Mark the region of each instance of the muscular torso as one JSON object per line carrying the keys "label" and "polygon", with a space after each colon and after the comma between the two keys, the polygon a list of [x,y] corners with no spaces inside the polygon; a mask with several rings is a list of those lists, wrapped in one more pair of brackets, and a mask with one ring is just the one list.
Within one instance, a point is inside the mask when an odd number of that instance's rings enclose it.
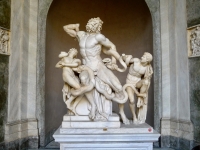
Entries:
{"label": "muscular torso", "polygon": [[135,61],[134,62],[130,67],[129,72],[130,75],[140,77],[145,74],[146,68],[147,67],[142,66],[139,59],[138,59]]}
{"label": "muscular torso", "polygon": [[[66,73],[71,76],[74,76],[74,73],[70,67],[63,67],[63,75],[64,77]],[[61,61],[65,64],[69,64],[73,63],[74,59],[73,59],[69,57],[64,57],[64,59],[63,57]]]}
{"label": "muscular torso", "polygon": [[99,44],[95,37],[97,35],[95,34],[89,35],[88,33],[84,33],[84,35],[82,35],[79,39],[80,52],[82,57],[83,57],[83,64],[84,64],[89,67],[94,71],[95,71],[98,69],[98,65],[99,61],[101,64],[102,60],[100,56],[101,52],[101,46],[102,48],[101,44]]}

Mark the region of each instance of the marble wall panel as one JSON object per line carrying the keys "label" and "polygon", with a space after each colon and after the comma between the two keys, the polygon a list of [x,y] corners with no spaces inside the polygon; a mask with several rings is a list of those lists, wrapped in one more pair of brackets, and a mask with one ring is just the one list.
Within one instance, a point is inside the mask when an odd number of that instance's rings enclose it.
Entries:
{"label": "marble wall panel", "polygon": [[187,0],[187,23],[188,27],[194,26],[195,25],[200,24],[200,8],[199,10],[200,6],[200,1],[198,0]]}
{"label": "marble wall panel", "polygon": [[[4,126],[6,122],[7,112],[7,108],[8,90],[8,71],[9,61],[9,57],[8,55],[4,55],[0,54],[0,143],[4,141],[4,138],[5,130]],[[0,28],[6,32],[10,29],[10,18],[11,4],[10,0],[1,0],[0,3]],[[0,39],[2,39],[2,35],[1,35]],[[0,43],[1,44],[2,44],[2,40]],[[5,54],[9,54],[7,53],[2,53]],[[1,54],[1,49],[0,52]],[[8,42],[7,44],[9,44]]]}
{"label": "marble wall panel", "polygon": [[10,21],[11,7],[11,0],[1,0],[0,3],[0,26],[7,29],[10,29]]}
{"label": "marble wall panel", "polygon": [[45,62],[46,38],[46,24],[47,14],[51,4],[54,1],[52,0],[45,1],[43,0],[39,0],[38,3],[38,33],[41,33],[39,34],[38,34],[37,53],[37,59],[36,57],[37,67],[37,78],[36,82],[37,86],[36,91],[36,110],[37,108],[36,116],[38,120],[38,126],[40,139],[40,146],[43,147],[50,141],[45,141],[45,135],[47,135],[47,139],[49,139],[48,133],[45,133]]}
{"label": "marble wall panel", "polygon": [[[160,124],[162,109],[162,72],[161,67],[162,69],[162,64],[161,39],[161,32],[160,27],[161,29],[160,12],[160,1],[156,0],[145,0],[148,6],[151,13],[153,26],[153,45],[154,63],[153,65],[154,69],[154,128],[157,132],[161,132],[161,124]],[[157,146],[160,144],[156,143],[154,144]]]}
{"label": "marble wall panel", "polygon": [[195,57],[197,58],[191,58],[189,59],[190,65],[190,97],[191,105],[190,103],[191,111],[191,121],[193,122],[194,126],[194,140],[198,142],[200,142],[200,68],[200,57]]}
{"label": "marble wall panel", "polygon": [[[200,57],[192,57],[194,58],[189,58],[189,66],[190,84],[190,104],[191,120],[194,125],[194,138],[193,147],[197,145],[200,145]],[[188,28],[200,24],[200,1],[198,0],[187,0],[187,22]]]}
{"label": "marble wall panel", "polygon": [[4,126],[6,121],[7,107],[8,90],[8,70],[9,56],[5,55],[1,55],[0,53],[0,142],[3,142],[4,141],[4,137],[5,131]]}

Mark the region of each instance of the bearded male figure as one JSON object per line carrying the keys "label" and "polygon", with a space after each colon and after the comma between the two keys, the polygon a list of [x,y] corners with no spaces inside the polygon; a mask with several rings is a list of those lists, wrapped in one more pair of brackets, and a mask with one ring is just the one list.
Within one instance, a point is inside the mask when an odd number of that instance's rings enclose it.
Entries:
{"label": "bearded male figure", "polygon": [[[117,77],[113,74],[111,70],[115,70],[118,68],[116,64],[116,60],[117,60],[121,63],[124,68],[128,68],[122,59],[122,58],[116,50],[116,48],[114,44],[102,34],[100,32],[103,22],[100,18],[93,18],[88,21],[86,28],[87,32],[81,31],[79,31],[79,24],[71,24],[64,26],[64,30],[72,37],[76,37],[78,39],[80,48],[80,53],[83,59],[82,58],[82,63],[90,68],[94,71],[94,75],[95,75],[101,80],[110,86],[115,93],[116,97],[119,97],[120,99],[124,99],[123,98],[122,86]],[[102,60],[100,55],[102,50],[102,46],[106,48],[107,49],[103,49],[104,53],[111,56],[112,58],[112,64],[106,67]]]}

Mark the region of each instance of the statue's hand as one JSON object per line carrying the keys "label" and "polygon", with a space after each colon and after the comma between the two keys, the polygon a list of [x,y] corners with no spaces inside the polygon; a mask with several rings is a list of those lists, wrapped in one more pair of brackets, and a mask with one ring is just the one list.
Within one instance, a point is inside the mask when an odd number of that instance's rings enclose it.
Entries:
{"label": "statue's hand", "polygon": [[79,28],[80,24],[76,24],[76,25],[75,29],[77,33],[79,30]]}
{"label": "statue's hand", "polygon": [[81,95],[81,89],[77,89],[77,90],[73,88],[71,90],[71,94],[76,97],[77,96]]}
{"label": "statue's hand", "polygon": [[107,67],[112,70],[117,70],[118,68],[117,64],[113,63],[111,64],[107,64]]}
{"label": "statue's hand", "polygon": [[84,70],[85,70],[84,67],[84,65],[82,65],[78,67],[78,71],[80,72]]}
{"label": "statue's hand", "polygon": [[60,62],[60,65],[65,65],[65,63],[64,62]]}
{"label": "statue's hand", "polygon": [[146,94],[145,93],[143,94],[139,94],[136,96],[146,98]]}

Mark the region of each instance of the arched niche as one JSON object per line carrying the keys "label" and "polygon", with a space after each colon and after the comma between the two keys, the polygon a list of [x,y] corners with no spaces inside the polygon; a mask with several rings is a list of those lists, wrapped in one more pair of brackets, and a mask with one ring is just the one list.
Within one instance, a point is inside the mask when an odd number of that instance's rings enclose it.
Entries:
{"label": "arched niche", "polygon": [[[134,55],[132,56],[140,58],[145,51],[153,53],[154,57],[154,76],[158,76],[160,64],[158,62],[159,54],[159,32],[155,32],[159,29],[159,25],[155,24],[155,18],[158,14],[158,9],[150,9],[152,15],[152,19],[147,4],[151,7],[151,2],[147,2],[139,0],[135,1],[128,0],[124,1],[117,0],[105,1],[84,1],[69,1],[57,0],[55,1],[51,0],[47,2],[39,1],[39,26],[38,30],[39,34],[38,51],[38,60],[37,65],[39,69],[37,73],[37,104],[38,110],[37,115],[39,120],[40,144],[41,146],[45,146],[51,139],[52,131],[58,127],[62,120],[62,116],[67,112],[66,107],[62,100],[62,94],[61,90],[63,85],[61,74],[61,70],[56,70],[55,65],[59,59],[57,57],[60,51],[67,51],[73,47],[78,48],[78,43],[68,36],[64,31],[62,27],[64,25],[72,23],[80,23],[81,25],[80,29],[85,31],[85,26],[88,20],[92,17],[99,17],[104,21],[102,33],[115,44],[120,54],[124,53]],[[151,87],[149,92],[150,96],[148,110],[147,122],[159,130],[159,125],[154,123],[153,124],[153,119],[159,120],[155,114],[159,114],[159,107],[154,108],[154,102],[160,102],[160,97],[159,93],[160,88],[159,84],[160,76],[156,80],[152,81]],[[124,84],[127,72],[119,77],[122,84]],[[126,114],[130,119],[131,114],[127,105],[126,108]],[[114,103],[114,110],[117,111],[117,105]]]}

